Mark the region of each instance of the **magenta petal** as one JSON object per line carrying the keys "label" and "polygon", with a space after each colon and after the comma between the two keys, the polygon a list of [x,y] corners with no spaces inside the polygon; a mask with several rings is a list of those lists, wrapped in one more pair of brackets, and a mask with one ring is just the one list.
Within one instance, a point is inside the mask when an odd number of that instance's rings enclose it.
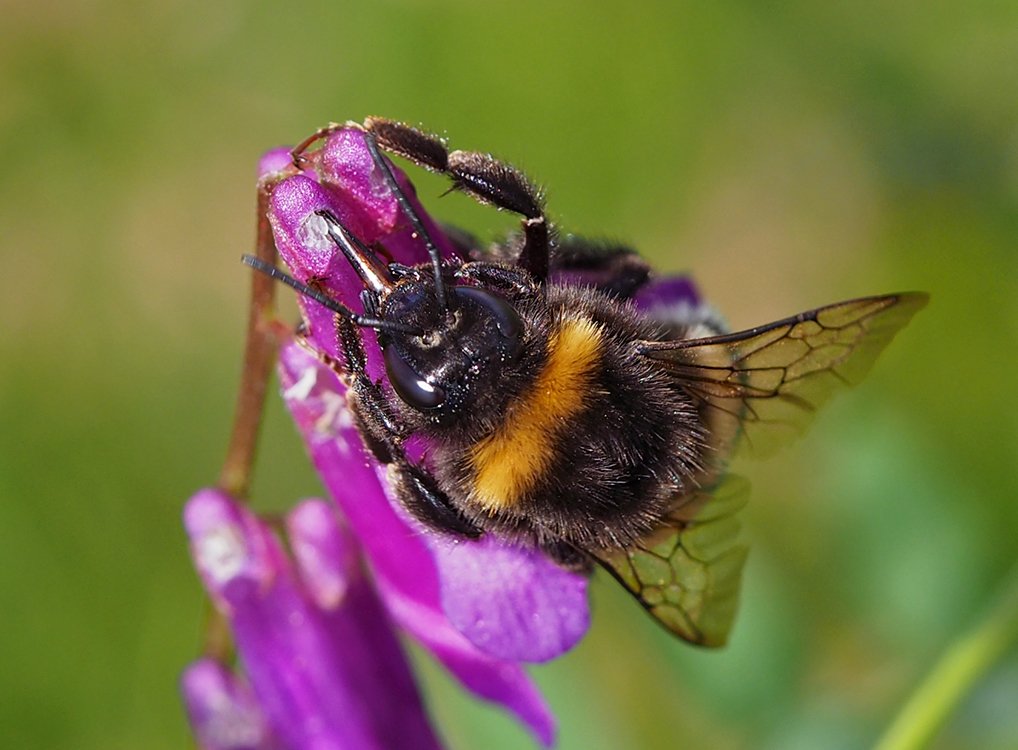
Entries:
{"label": "magenta petal", "polygon": [[[237,647],[254,692],[274,733],[287,747],[374,747],[355,692],[342,681],[340,668],[310,603],[304,598],[287,570],[281,550],[269,531],[251,513],[221,492],[204,491],[191,498],[185,510],[185,523],[195,555],[195,562],[215,599],[226,602],[223,612],[229,619]],[[230,565],[217,564],[210,573],[207,560],[230,559]],[[228,547],[228,555],[219,552]]]}
{"label": "magenta petal", "polygon": [[341,386],[334,373],[292,342],[283,347],[280,356],[280,376],[285,398],[323,482],[335,499],[367,554],[380,592],[392,616],[434,654],[465,686],[483,698],[503,704],[529,726],[542,741],[549,745],[554,735],[554,720],[536,688],[517,664],[492,657],[478,649],[451,624],[442,609],[438,575],[432,555],[417,531],[402,520],[389,501],[374,468],[375,463],[364,451],[360,437],[352,422]]}
{"label": "magenta petal", "polygon": [[[362,221],[346,225],[363,241],[369,245],[377,240],[382,241],[392,260],[409,265],[427,262],[428,258],[423,242],[414,235],[408,219],[402,212],[374,162],[365,142],[364,132],[354,129],[345,129],[328,136],[320,152],[319,171],[321,183],[339,195],[342,203]],[[455,257],[454,248],[417,200],[415,189],[405,174],[389,162],[397,181],[415,209],[444,258]]]}
{"label": "magenta petal", "polygon": [[327,233],[327,225],[322,218],[315,215],[319,211],[330,211],[346,224],[352,217],[351,209],[328,190],[304,174],[290,176],[274,187],[271,198],[269,217],[278,249],[282,258],[298,279],[305,280],[314,277],[323,279],[324,286],[348,304],[355,303],[363,286],[355,272]]}
{"label": "magenta petal", "polygon": [[[287,747],[362,750],[392,750],[405,747],[436,748],[420,710],[416,716],[404,701],[390,703],[384,689],[384,676],[400,669],[408,669],[398,649],[364,651],[358,634],[374,632],[388,627],[388,618],[374,600],[370,587],[362,580],[360,587],[369,599],[348,594],[342,605],[324,613],[308,598],[295,578],[276,538],[260,520],[226,494],[208,489],[192,497],[185,510],[185,521],[196,563],[210,591],[229,620],[238,652],[256,698],[274,735]],[[336,629],[343,629],[348,637],[336,638]],[[366,685],[369,679],[382,679],[382,684]]]}
{"label": "magenta petal", "polygon": [[[277,247],[282,258],[296,278],[306,282],[314,277],[328,294],[357,312],[362,312],[358,294],[363,287],[361,281],[336,245],[328,236],[325,220],[315,214],[319,210],[329,210],[342,221],[349,221],[353,215],[349,206],[339,201],[335,195],[302,173],[289,178],[276,185],[271,197],[269,217]],[[318,349],[335,358],[339,358],[335,325],[335,314],[314,301],[299,296],[298,301],[303,311],[309,337]],[[368,358],[368,373],[373,378],[381,377],[383,368],[374,330],[364,329],[362,333]]]}
{"label": "magenta petal", "polygon": [[377,582],[380,593],[394,619],[437,658],[464,686],[481,698],[504,706],[528,726],[541,743],[549,747],[554,744],[556,729],[555,719],[536,686],[517,664],[495,658],[482,652],[462,635],[448,620],[437,603],[402,585],[401,581],[379,578]]}
{"label": "magenta petal", "polygon": [[242,604],[272,586],[285,564],[276,542],[260,522],[225,493],[212,489],[203,489],[191,497],[184,510],[184,524],[190,538],[192,557],[205,586],[220,610],[229,613],[235,604]]}
{"label": "magenta petal", "polygon": [[[429,261],[425,245],[415,233],[368,151],[362,131],[343,129],[329,135],[311,160],[316,170],[287,178],[274,187],[270,202],[269,217],[279,254],[296,278],[306,282],[312,279],[329,295],[355,312],[363,312],[359,296],[363,286],[353,269],[328,235],[326,222],[315,212],[328,210],[365,245],[380,247],[381,260],[412,265]],[[333,313],[303,296],[299,301],[308,327],[309,337],[320,351],[338,357]],[[454,255],[453,247],[417,201],[411,184],[400,170],[394,168],[395,175],[440,251],[448,258]],[[376,380],[384,375],[374,331],[365,328],[362,332],[370,377]],[[277,150],[263,156],[263,164],[276,164],[280,157]]]}
{"label": "magenta petal", "polygon": [[211,659],[198,659],[182,673],[180,685],[189,721],[201,750],[270,750],[278,746],[271,739],[264,718],[250,689],[224,665]]}
{"label": "magenta petal", "polygon": [[639,311],[649,319],[663,323],[680,327],[688,338],[693,338],[713,335],[729,330],[726,323],[713,306],[704,301],[692,279],[687,276],[675,276],[652,280],[638,290],[633,299],[633,303]]}
{"label": "magenta petal", "polygon": [[368,245],[392,233],[397,224],[405,223],[396,199],[385,183],[383,174],[377,169],[364,141],[364,134],[357,130],[344,129],[336,132],[327,137],[320,151],[317,166],[321,184],[331,190],[350,214],[343,224]]}
{"label": "magenta petal", "polygon": [[334,507],[323,500],[304,500],[288,513],[286,520],[289,541],[300,577],[305,589],[320,609],[331,610],[341,606],[352,583],[357,583],[363,574],[360,570],[359,550],[355,539],[348,529],[341,524]]}
{"label": "magenta petal", "polygon": [[260,159],[258,165],[258,176],[262,177],[266,175],[284,170],[292,166],[291,150],[287,147],[277,147],[264,153]]}
{"label": "magenta petal", "polygon": [[383,747],[410,750],[437,750],[439,743],[430,726],[412,674],[401,645],[389,623],[389,617],[371,584],[360,569],[356,540],[343,524],[334,505],[321,500],[306,500],[287,515],[288,534],[302,581],[320,607],[325,631],[335,650],[343,655],[344,672],[348,683],[356,686],[362,700],[368,707],[379,707],[366,717]]}
{"label": "magenta petal", "polygon": [[590,621],[587,594],[587,577],[567,571],[536,549],[505,545],[489,536],[478,541],[438,540],[432,545],[441,580],[443,609],[454,626],[485,652],[504,659],[538,662],[547,661],[560,655],[576,644],[588,629]]}

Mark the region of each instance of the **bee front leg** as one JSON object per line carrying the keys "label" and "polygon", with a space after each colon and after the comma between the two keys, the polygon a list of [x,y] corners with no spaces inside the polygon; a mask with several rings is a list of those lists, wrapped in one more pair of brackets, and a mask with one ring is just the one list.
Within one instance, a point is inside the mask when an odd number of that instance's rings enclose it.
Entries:
{"label": "bee front leg", "polygon": [[475,539],[482,535],[482,529],[464,516],[451,502],[446,494],[439,489],[432,476],[420,467],[408,461],[404,456],[402,461],[396,461],[390,464],[390,477],[402,505],[419,521],[435,531]]}
{"label": "bee front leg", "polygon": [[357,332],[349,321],[337,316],[336,323],[341,351],[347,363],[346,374],[351,392],[351,404],[360,433],[368,449],[380,463],[388,465],[390,478],[400,502],[413,517],[433,530],[473,538],[479,537],[483,531],[457,509],[428,472],[408,459],[402,444],[409,433],[393,412],[389,400],[379,385],[367,376],[364,350]]}
{"label": "bee front leg", "polygon": [[516,263],[543,283],[549,272],[550,231],[539,190],[521,171],[484,153],[458,150],[448,151],[443,141],[439,138],[398,122],[381,118],[367,118],[363,127],[369,138],[369,148],[378,147],[406,158],[427,169],[448,174],[456,189],[467,193],[479,201],[516,213],[523,217],[522,224],[524,243]]}

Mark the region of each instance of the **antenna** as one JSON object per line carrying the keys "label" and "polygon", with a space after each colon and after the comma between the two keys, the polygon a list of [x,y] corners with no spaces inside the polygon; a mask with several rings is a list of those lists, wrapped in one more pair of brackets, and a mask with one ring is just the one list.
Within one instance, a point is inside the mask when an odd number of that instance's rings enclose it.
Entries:
{"label": "antenna", "polygon": [[356,325],[383,331],[398,332],[413,335],[422,335],[423,331],[416,327],[393,321],[363,315],[356,313],[340,303],[317,290],[299,281],[276,267],[250,255],[244,254],[241,258],[243,263],[262,273],[291,287],[304,296],[313,300]]}

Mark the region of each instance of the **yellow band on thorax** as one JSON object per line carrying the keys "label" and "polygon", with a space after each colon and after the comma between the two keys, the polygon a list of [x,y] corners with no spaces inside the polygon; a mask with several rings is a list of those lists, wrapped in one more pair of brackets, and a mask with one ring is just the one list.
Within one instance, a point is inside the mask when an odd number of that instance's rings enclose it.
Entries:
{"label": "yellow band on thorax", "polygon": [[589,396],[592,378],[599,363],[602,340],[601,328],[591,320],[581,318],[565,320],[549,340],[547,361],[528,394],[524,393],[510,409],[504,422],[495,432],[478,442],[470,452],[475,479],[472,500],[489,512],[509,508],[538,480],[551,464],[561,430],[584,406]]}

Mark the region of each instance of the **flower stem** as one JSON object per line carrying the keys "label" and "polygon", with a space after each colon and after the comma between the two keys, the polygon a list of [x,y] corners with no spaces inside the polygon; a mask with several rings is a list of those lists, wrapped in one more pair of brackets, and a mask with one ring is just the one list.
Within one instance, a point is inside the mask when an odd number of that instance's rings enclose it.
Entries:
{"label": "flower stem", "polygon": [[[251,298],[248,320],[247,337],[233,427],[226,456],[218,482],[219,488],[239,499],[245,499],[249,492],[253,465],[268,385],[278,349],[278,342],[271,325],[274,313],[275,282],[265,274],[251,273]],[[258,183],[256,257],[269,264],[275,265],[277,253],[268,216],[268,205],[272,190],[282,177],[281,173],[274,173],[262,178]]]}
{"label": "flower stem", "polygon": [[[240,384],[232,430],[225,459],[219,476],[218,487],[237,499],[245,500],[249,493],[255,456],[268,386],[279,345],[272,323],[275,309],[275,282],[265,274],[252,273],[247,333]],[[274,173],[260,178],[257,191],[256,257],[272,265],[276,264],[277,253],[268,216],[269,201],[273,188],[286,174]],[[232,641],[225,617],[206,601],[203,654],[226,664],[232,654]]]}
{"label": "flower stem", "polygon": [[971,630],[960,637],[951,645],[904,706],[877,745],[875,750],[914,750],[926,746],[975,683],[1018,639],[1018,565],[1012,571],[988,615]]}

